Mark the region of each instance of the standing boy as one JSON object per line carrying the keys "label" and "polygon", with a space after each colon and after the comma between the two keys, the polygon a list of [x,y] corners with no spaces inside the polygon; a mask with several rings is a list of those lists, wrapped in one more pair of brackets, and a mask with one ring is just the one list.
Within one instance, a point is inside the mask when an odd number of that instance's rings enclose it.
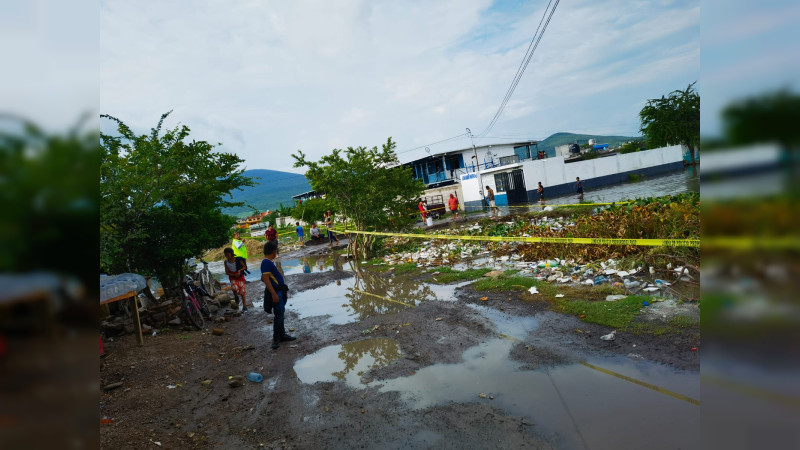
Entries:
{"label": "standing boy", "polygon": [[246,293],[246,281],[243,273],[245,270],[239,258],[235,258],[233,249],[229,248],[225,248],[223,251],[225,258],[224,264],[225,272],[229,277],[229,279],[235,299],[238,304],[238,297],[241,297],[242,308],[242,312],[247,312]]}
{"label": "standing boy", "polygon": [[273,338],[272,349],[276,349],[280,347],[280,342],[288,341],[292,341],[297,338],[286,334],[284,323],[285,308],[287,299],[286,296],[288,289],[284,281],[283,275],[273,261],[277,255],[277,243],[274,241],[268,241],[264,246],[264,254],[265,258],[262,262],[261,267],[261,279],[265,285],[265,302],[271,300],[274,315],[273,328]]}
{"label": "standing boy", "polygon": [[580,177],[576,177],[576,181],[577,181],[575,185],[577,193],[579,194],[579,199],[583,201],[584,193],[584,187],[582,182],[580,179]]}
{"label": "standing boy", "polygon": [[538,192],[540,197],[540,201],[544,201],[545,200],[544,195],[544,188],[540,180],[538,183],[537,193]]}
{"label": "standing boy", "polygon": [[491,209],[493,217],[491,218],[496,219],[496,217],[499,213],[499,208],[496,208],[494,191],[488,186],[486,186],[487,192],[487,200],[489,201],[489,205]]}
{"label": "standing boy", "polygon": [[331,211],[329,209],[324,216],[324,223],[326,227],[327,233],[329,240],[329,248],[332,248],[333,242],[336,241],[337,245],[339,241],[332,229],[333,224],[332,215]]}
{"label": "standing boy", "polygon": [[296,231],[301,247],[304,247],[304,232],[303,228],[298,221],[297,223],[296,221]]}

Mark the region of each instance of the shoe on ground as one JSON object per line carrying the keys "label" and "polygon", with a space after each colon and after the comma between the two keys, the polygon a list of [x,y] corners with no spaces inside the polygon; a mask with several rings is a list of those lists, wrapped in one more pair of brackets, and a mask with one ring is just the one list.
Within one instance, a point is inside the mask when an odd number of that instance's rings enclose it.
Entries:
{"label": "shoe on ground", "polygon": [[278,349],[280,345],[281,344],[277,341],[273,341],[271,348],[274,349]]}
{"label": "shoe on ground", "polygon": [[242,312],[246,312],[248,309],[245,305],[242,309]]}
{"label": "shoe on ground", "polygon": [[295,336],[287,335],[283,335],[280,339],[281,342],[289,341],[293,341],[297,339],[296,338]]}

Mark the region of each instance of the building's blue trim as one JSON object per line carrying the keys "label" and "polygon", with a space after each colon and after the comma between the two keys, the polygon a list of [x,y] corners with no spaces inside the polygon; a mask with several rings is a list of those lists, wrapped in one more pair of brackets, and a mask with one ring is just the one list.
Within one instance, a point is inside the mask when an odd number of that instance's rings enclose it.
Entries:
{"label": "building's blue trim", "polygon": [[496,206],[507,206],[508,204],[508,198],[506,193],[497,193],[496,191],[495,196],[495,202]]}

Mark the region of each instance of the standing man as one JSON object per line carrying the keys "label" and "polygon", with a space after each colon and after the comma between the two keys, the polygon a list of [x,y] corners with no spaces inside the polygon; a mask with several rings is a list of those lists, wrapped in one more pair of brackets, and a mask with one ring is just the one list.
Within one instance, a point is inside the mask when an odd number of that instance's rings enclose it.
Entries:
{"label": "standing man", "polygon": [[332,248],[333,242],[334,240],[338,244],[339,241],[332,229],[333,224],[332,215],[331,211],[329,209],[324,216],[324,222],[329,240],[329,248]]}
{"label": "standing man", "polygon": [[301,247],[304,247],[304,231],[302,226],[301,226],[299,222],[296,222],[296,231]]}
{"label": "standing man", "polygon": [[274,315],[273,328],[273,336],[272,349],[276,349],[280,347],[280,342],[289,341],[293,341],[297,337],[287,335],[284,324],[284,317],[288,288],[285,283],[283,275],[274,262],[274,260],[277,255],[277,243],[274,241],[268,241],[264,246],[264,259],[261,265],[261,279],[264,283],[266,288],[264,297],[266,302],[271,301],[272,310]]}
{"label": "standing man", "polygon": [[233,247],[232,249],[234,253],[235,258],[243,264],[244,268],[243,273],[245,274],[249,274],[247,267],[246,260],[248,256],[247,248],[243,241],[238,231],[234,231],[233,239],[232,243]]}
{"label": "standing man", "polygon": [[453,194],[451,192],[450,197],[448,201],[450,211],[451,210],[453,222],[454,221],[458,218],[458,211],[459,203],[457,197]]}
{"label": "standing man", "polygon": [[543,202],[545,200],[544,195],[544,188],[540,180],[538,183],[537,193],[538,192],[540,197],[540,201]]}
{"label": "standing man", "polygon": [[268,227],[268,229],[265,233],[266,241],[269,242],[274,242],[276,247],[276,252],[278,252],[278,240],[277,231],[274,227],[272,223],[270,223]]}
{"label": "standing man", "polygon": [[489,201],[489,205],[492,211],[493,217],[491,218],[496,219],[496,217],[499,213],[499,208],[496,207],[494,191],[488,186],[486,186],[487,194],[487,200]]}
{"label": "standing man", "polygon": [[578,198],[580,199],[578,200],[583,200],[584,194],[584,187],[582,182],[580,179],[580,177],[576,177],[576,181],[577,181],[575,185],[577,193],[579,194]]}

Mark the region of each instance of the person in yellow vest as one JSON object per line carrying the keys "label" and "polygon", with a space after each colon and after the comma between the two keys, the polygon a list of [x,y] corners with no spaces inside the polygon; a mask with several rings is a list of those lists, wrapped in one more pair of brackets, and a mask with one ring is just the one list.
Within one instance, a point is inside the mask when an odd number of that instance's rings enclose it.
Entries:
{"label": "person in yellow vest", "polygon": [[235,258],[242,264],[244,268],[243,273],[249,276],[249,272],[247,268],[246,260],[248,256],[248,252],[245,243],[241,240],[239,231],[235,231],[233,237],[232,245]]}

